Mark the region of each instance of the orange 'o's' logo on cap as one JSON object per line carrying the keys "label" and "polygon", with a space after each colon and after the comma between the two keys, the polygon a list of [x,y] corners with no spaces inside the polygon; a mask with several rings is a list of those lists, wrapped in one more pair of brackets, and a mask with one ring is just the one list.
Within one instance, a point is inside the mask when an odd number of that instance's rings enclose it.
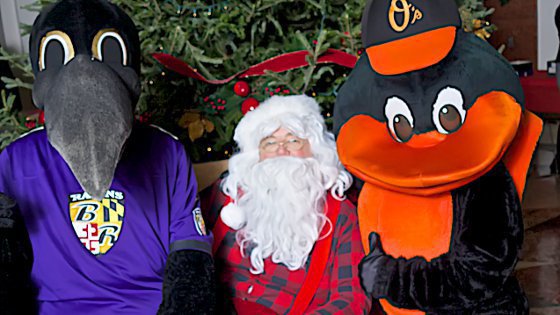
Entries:
{"label": "orange 'o's' logo on cap", "polygon": [[[409,25],[414,24],[418,20],[422,19],[423,15],[422,11],[411,4],[408,3],[407,0],[392,0],[389,10],[388,18],[392,29],[397,32],[403,32]],[[396,20],[396,14],[403,14],[403,20],[401,25],[398,24]],[[412,16],[412,22],[411,19],[411,14]]]}

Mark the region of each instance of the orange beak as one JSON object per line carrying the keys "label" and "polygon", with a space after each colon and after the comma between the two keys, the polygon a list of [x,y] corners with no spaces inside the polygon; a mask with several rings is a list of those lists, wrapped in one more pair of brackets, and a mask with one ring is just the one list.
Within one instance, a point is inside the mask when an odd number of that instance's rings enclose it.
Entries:
{"label": "orange beak", "polygon": [[432,131],[430,132],[414,136],[405,144],[412,148],[418,149],[419,148],[429,148],[437,145],[442,142],[446,139],[446,135],[440,133],[436,131]]}

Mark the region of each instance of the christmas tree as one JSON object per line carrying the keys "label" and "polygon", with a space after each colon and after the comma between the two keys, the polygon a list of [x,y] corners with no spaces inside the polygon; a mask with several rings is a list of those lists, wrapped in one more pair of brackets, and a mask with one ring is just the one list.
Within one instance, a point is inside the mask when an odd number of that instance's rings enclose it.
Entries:
{"label": "christmas tree", "polygon": [[[271,95],[307,94],[316,98],[323,108],[323,113],[329,124],[337,91],[350,71],[347,62],[336,62],[349,57],[357,58],[361,53],[360,22],[365,0],[254,0],[224,1],[137,0],[112,0],[129,14],[137,25],[141,39],[143,91],[137,110],[139,120],[159,125],[178,136],[195,162],[227,159],[234,151],[232,140],[234,128],[243,114]],[[466,0],[459,2],[465,30],[476,31],[475,20],[481,20],[493,12],[482,5],[482,1]],[[175,57],[186,70],[191,69],[191,77],[171,71],[153,56]],[[55,0],[40,0],[27,9],[38,10]],[[29,75],[31,69],[15,57],[11,59]],[[13,111],[0,112],[0,126],[4,126],[3,116],[14,115]],[[243,71],[256,68],[260,69],[256,75],[244,76]],[[3,78],[13,86],[21,86],[23,82]],[[334,51],[339,55],[323,58]],[[11,125],[19,120],[10,119]]]}
{"label": "christmas tree", "polygon": [[[488,23],[487,18],[494,12],[494,8],[485,8],[483,0],[455,0],[459,6],[459,10],[463,23],[463,28],[468,32],[472,32],[484,40],[488,39],[497,28],[495,25]],[[502,5],[506,4],[510,0],[500,0]]]}

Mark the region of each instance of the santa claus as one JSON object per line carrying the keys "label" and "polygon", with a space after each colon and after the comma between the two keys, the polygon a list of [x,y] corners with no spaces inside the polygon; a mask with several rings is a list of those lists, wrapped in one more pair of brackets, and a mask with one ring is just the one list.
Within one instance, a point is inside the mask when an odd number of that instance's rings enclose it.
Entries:
{"label": "santa claus", "polygon": [[229,174],[205,194],[205,218],[215,234],[214,250],[222,301],[226,301],[220,313],[256,314],[298,314],[323,311],[327,313],[367,314],[372,306],[359,284],[357,264],[363,256],[355,208],[343,195],[350,186],[352,179],[339,162],[333,134],[328,132],[316,101],[308,96],[276,96],[267,100],[241,120],[235,131],[234,138],[240,149],[229,161]]}

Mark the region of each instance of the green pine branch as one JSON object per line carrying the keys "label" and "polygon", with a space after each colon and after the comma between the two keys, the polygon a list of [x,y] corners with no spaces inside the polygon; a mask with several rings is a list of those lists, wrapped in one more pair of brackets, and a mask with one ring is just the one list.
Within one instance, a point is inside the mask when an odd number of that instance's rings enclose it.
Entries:
{"label": "green pine branch", "polygon": [[[262,101],[272,94],[284,95],[305,93],[316,97],[322,107],[326,118],[330,122],[337,90],[344,82],[350,70],[338,66],[317,63],[318,57],[329,48],[338,49],[357,56],[361,46],[361,16],[366,0],[191,0],[112,0],[131,16],[138,29],[141,43],[141,57],[142,93],[137,109],[138,115],[148,115],[150,121],[159,125],[178,135],[195,161],[205,161],[226,158],[233,150],[232,136],[235,126],[242,116],[241,105],[249,97]],[[302,50],[309,51],[308,66],[281,73],[266,72],[263,76],[245,79],[251,88],[251,94],[246,97],[236,95],[233,91],[234,82],[220,86],[208,85],[193,79],[181,77],[162,68],[150,55],[155,52],[167,52],[183,60],[209,79],[223,79],[259,63],[282,54]],[[30,88],[33,77],[27,56],[9,54],[0,50],[0,59],[8,61],[24,75],[19,78],[2,78],[10,87]],[[190,140],[188,128],[178,124],[184,114],[193,111],[199,113],[216,127],[194,141]],[[481,0],[456,0],[463,7],[462,18],[467,21],[488,16],[492,11],[480,6]],[[25,8],[37,11],[56,0],[39,0]],[[25,32],[29,32],[31,26],[21,26]]]}

